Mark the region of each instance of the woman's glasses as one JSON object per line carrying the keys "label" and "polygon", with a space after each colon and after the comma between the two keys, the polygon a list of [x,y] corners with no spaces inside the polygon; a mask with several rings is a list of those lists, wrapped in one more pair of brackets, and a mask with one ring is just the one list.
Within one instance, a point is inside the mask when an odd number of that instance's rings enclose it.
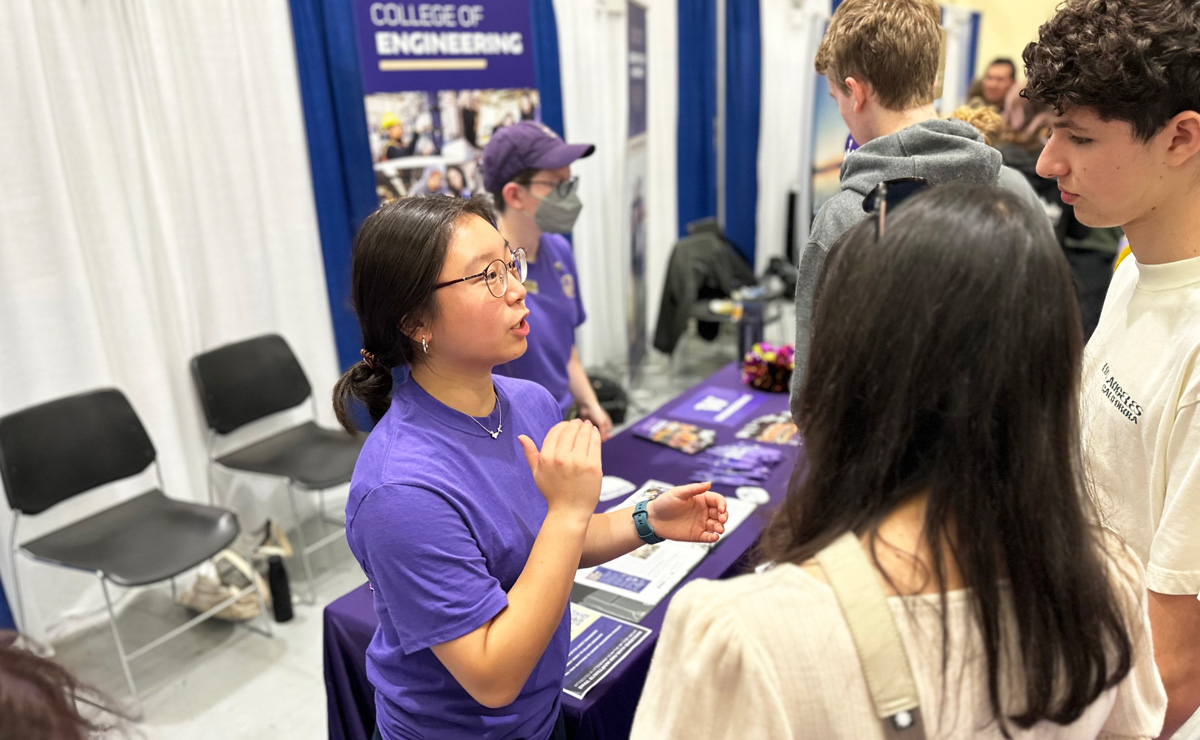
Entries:
{"label": "woman's glasses", "polygon": [[875,215],[876,219],[875,237],[877,242],[885,233],[885,223],[888,210],[893,210],[910,197],[932,186],[931,182],[923,178],[915,177],[888,180],[881,182],[863,199],[863,208],[865,212]]}
{"label": "woman's glasses", "polygon": [[527,261],[524,249],[509,250],[512,258],[507,262],[501,259],[494,260],[480,273],[440,283],[435,286],[435,290],[459,283],[479,278],[483,278],[490,293],[497,298],[503,297],[507,293],[508,283],[508,274],[513,274],[521,283],[525,281],[527,274]]}

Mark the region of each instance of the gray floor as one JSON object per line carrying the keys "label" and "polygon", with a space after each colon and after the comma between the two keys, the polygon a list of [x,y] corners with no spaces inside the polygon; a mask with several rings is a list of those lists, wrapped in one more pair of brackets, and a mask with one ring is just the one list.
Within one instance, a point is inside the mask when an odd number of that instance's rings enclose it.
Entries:
{"label": "gray floor", "polygon": [[[260,740],[274,738],[314,740],[326,737],[326,702],[322,673],[322,615],[324,606],[366,580],[343,540],[312,555],[319,597],[316,606],[297,604],[292,622],[274,625],[274,639],[219,621],[209,621],[134,662],[134,678],[141,689],[145,706],[144,720],[124,727],[124,737],[178,740]],[[635,387],[631,388],[631,423],[736,358],[735,336],[728,331],[711,344],[700,339],[692,332],[671,360],[653,350]],[[85,681],[118,700],[128,697],[109,628],[104,624],[55,645],[56,658]],[[186,621],[190,614],[173,602],[168,587],[142,590],[129,601],[118,623],[129,649],[134,649]],[[777,341],[791,336],[789,323],[768,327],[767,340]],[[294,592],[303,595],[305,587],[298,562],[290,567]],[[626,374],[625,367],[609,366],[599,370],[615,377]],[[331,499],[331,511],[343,502]]]}

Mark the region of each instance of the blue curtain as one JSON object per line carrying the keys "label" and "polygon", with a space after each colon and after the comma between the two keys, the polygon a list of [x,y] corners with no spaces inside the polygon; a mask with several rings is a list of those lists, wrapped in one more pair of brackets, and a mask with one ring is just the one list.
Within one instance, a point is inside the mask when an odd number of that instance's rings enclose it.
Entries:
{"label": "blue curtain", "polygon": [[969,48],[968,47],[967,71],[966,80],[973,81],[976,76],[976,69],[978,53],[978,47],[981,18],[981,13],[974,11],[971,15],[971,34]]}
{"label": "blue curtain", "polygon": [[16,626],[7,602],[2,583],[0,583],[0,630],[15,630]]}
{"label": "blue curtain", "polygon": [[713,122],[716,114],[715,49],[715,0],[678,0],[678,94],[679,98],[677,132],[678,234],[684,236],[688,222],[716,215],[716,154],[714,145]]}
{"label": "blue curtain", "polygon": [[[716,215],[716,154],[712,124],[716,115],[716,0],[678,0],[679,67],[678,172],[678,231],[682,237],[689,222]],[[726,71],[726,234],[741,253],[753,264],[756,235],[757,166],[761,78],[761,43],[758,0],[727,0],[726,7],[727,66]]]}
{"label": "blue curtain", "polygon": [[338,360],[343,370],[360,359],[361,334],[350,300],[350,260],[353,238],[364,219],[373,212],[379,203],[376,195],[350,3],[343,0],[290,0],[298,69],[307,134],[315,200]]}
{"label": "blue curtain", "polygon": [[750,264],[754,264],[756,242],[757,167],[758,163],[761,84],[761,34],[759,0],[728,0],[726,5],[727,35],[726,99],[727,103],[725,232],[729,239]]}
{"label": "blue curtain", "polygon": [[540,98],[542,122],[565,139],[566,135],[564,127],[559,60],[559,47],[556,20],[552,0],[530,0],[530,11],[532,30],[532,45],[534,56],[537,84]]}

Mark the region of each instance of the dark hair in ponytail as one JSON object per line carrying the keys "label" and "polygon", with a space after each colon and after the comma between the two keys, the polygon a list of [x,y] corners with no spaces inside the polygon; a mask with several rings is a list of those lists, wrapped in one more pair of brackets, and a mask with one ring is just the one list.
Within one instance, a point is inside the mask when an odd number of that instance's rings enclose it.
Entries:
{"label": "dark hair in ponytail", "polygon": [[405,198],[382,206],[365,220],[355,240],[352,259],[352,300],[362,331],[364,351],[372,356],[372,362],[363,361],[352,366],[337,383],[333,392],[334,408],[339,421],[349,432],[357,431],[348,407],[352,398],[364,404],[374,421],[379,421],[389,407],[392,388],[391,368],[411,365],[421,355],[420,343],[403,334],[401,327],[412,320],[428,321],[436,316],[434,290],[448,251],[455,224],[464,216],[473,215],[494,223],[493,211],[484,197],[465,199],[441,195]]}

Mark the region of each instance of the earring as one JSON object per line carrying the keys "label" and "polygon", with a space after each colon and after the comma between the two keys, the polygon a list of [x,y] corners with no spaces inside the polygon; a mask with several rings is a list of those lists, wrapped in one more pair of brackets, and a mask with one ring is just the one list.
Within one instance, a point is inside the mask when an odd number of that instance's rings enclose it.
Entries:
{"label": "earring", "polygon": [[422,336],[422,344],[423,350],[425,354],[428,354],[428,345],[426,337]]}

